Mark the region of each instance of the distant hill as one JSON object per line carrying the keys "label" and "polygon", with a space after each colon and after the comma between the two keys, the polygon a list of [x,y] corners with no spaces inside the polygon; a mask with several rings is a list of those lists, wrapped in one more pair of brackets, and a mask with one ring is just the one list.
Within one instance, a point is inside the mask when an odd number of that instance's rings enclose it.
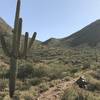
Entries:
{"label": "distant hill", "polygon": [[[47,40],[44,42],[43,42],[36,40],[34,44],[35,47],[38,47],[38,45],[49,47],[55,47],[53,48],[57,47],[61,48],[74,47],[78,46],[82,45],[81,46],[85,44],[90,46],[94,46],[100,43],[100,20],[96,20],[96,21],[90,24],[77,32],[73,34],[68,37],[62,38],[61,39],[51,38]],[[6,35],[5,37],[8,42],[10,40],[11,41],[12,32],[12,28],[1,18],[0,19],[0,34],[2,33]],[[22,43],[23,41],[23,37],[24,37],[22,34]],[[0,46],[1,48],[1,44]]]}
{"label": "distant hill", "polygon": [[87,44],[91,46],[95,46],[96,44],[100,43],[100,20],[96,20],[96,21],[90,24],[84,28],[79,31],[68,37],[63,39],[64,40],[71,40],[70,43],[71,46],[75,46],[85,44]]}
{"label": "distant hill", "polygon": [[61,39],[51,38],[42,43],[44,45],[51,46],[49,47],[55,46],[59,46],[60,42],[60,40]]}
{"label": "distant hill", "polygon": [[[4,34],[6,42],[10,47],[9,43],[10,45],[12,41],[12,33],[13,35],[12,31],[12,27],[10,26],[0,17],[0,34]],[[35,43],[35,47],[38,47],[36,46],[41,44],[41,41],[36,40]],[[21,41],[23,44],[24,36],[25,35],[22,35],[21,37]],[[1,47],[1,42],[0,44],[0,49]]]}
{"label": "distant hill", "polygon": [[[0,34],[3,34],[5,37],[7,44],[8,45],[11,43],[11,37],[12,33],[12,29],[0,16]],[[0,48],[2,47],[0,42]],[[10,46],[8,46],[8,47],[9,47]],[[0,51],[1,51],[2,50],[0,50]]]}
{"label": "distant hill", "polygon": [[12,29],[0,16],[0,34],[2,32],[3,33],[7,33],[12,34]]}
{"label": "distant hill", "polygon": [[96,20],[96,21],[90,24],[79,31],[73,34],[68,37],[66,37],[62,39],[55,39],[53,38],[48,40],[42,43],[45,45],[51,46],[55,47],[53,46],[57,47],[56,46],[62,47],[66,47],[71,46],[72,47],[81,45],[86,44],[90,46],[94,46],[99,43],[100,43],[100,20]]}

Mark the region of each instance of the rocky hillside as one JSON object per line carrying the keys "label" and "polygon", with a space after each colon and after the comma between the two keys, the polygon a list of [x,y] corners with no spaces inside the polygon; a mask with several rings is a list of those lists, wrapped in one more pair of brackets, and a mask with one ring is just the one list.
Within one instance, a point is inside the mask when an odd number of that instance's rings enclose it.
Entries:
{"label": "rocky hillside", "polygon": [[77,46],[81,45],[86,44],[90,46],[94,46],[99,43],[100,43],[100,20],[96,20],[96,21],[90,24],[79,31],[75,33],[68,37],[66,37],[62,39],[55,39],[53,38],[48,40],[42,43],[45,45],[51,46],[55,47],[53,46],[57,47],[55,46],[64,47],[72,46],[70,47]]}
{"label": "rocky hillside", "polygon": [[3,32],[3,33],[7,33],[11,34],[12,33],[12,29],[0,16],[0,33]]}
{"label": "rocky hillside", "polygon": [[[50,48],[52,47],[56,48],[57,47],[61,48],[74,47],[78,46],[82,45],[81,46],[85,44],[85,45],[94,46],[98,44],[100,44],[100,20],[96,20],[96,21],[88,25],[79,31],[73,34],[68,37],[63,38],[61,39],[51,38],[47,40],[44,42],[39,41],[35,41],[35,42],[34,46],[37,47],[38,47],[38,45],[42,47],[43,45],[43,47],[45,46]],[[7,41],[11,40],[12,29],[1,17],[0,20],[0,33],[5,33],[6,36],[5,37]],[[22,37],[22,42],[23,40],[23,35]]]}
{"label": "rocky hillside", "polygon": [[[10,26],[0,17],[0,34],[4,34],[5,38],[6,41],[8,45],[11,44],[12,40],[11,37],[12,39],[12,33],[13,35],[12,31],[12,27]],[[39,40],[35,41],[35,46],[36,48],[38,44],[39,45],[41,42],[42,41],[37,41]],[[21,38],[21,42],[23,43],[24,37],[24,35],[22,35]],[[1,47],[1,42],[0,44],[0,49]],[[1,48],[0,50],[1,52]],[[23,45],[23,44],[22,44],[22,45]]]}

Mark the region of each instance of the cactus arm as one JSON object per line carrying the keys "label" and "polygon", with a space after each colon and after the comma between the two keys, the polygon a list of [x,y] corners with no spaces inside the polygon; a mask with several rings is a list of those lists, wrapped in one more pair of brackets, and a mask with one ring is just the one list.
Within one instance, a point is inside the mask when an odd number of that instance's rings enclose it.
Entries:
{"label": "cactus arm", "polygon": [[21,52],[19,51],[20,45],[20,41],[22,29],[22,18],[19,18],[19,22],[18,33],[17,41],[17,45],[18,57],[21,55],[19,53]]}
{"label": "cactus arm", "polygon": [[36,37],[37,33],[35,31],[34,33],[30,41],[29,40],[29,44],[28,48],[30,49]]}
{"label": "cactus arm", "polygon": [[3,51],[4,51],[5,55],[10,56],[11,55],[9,50],[8,49],[3,35],[1,34],[0,33],[0,38]]}
{"label": "cactus arm", "polygon": [[[2,47],[4,51],[4,52],[7,56],[8,54],[10,58],[10,68],[9,83],[9,94],[11,98],[13,97],[15,89],[16,78],[16,74],[17,60],[18,58],[25,58],[26,60],[27,56],[28,49],[30,49],[36,37],[37,33],[35,31],[32,37],[29,42],[29,45],[28,42],[28,32],[25,33],[24,46],[22,53],[23,51],[22,55],[19,51],[21,42],[20,44],[20,42],[22,27],[22,20],[23,19],[19,18],[20,10],[20,0],[18,0],[17,3],[16,12],[15,17],[14,28],[12,32],[13,32],[12,45],[12,49],[11,53],[9,49],[8,51],[7,45],[5,41],[5,40],[4,36],[0,34],[1,41]],[[19,56],[20,53],[20,57]]]}
{"label": "cactus arm", "polygon": [[25,58],[26,60],[27,56],[27,52],[28,46],[27,48],[28,42],[28,32],[26,32],[25,35],[24,46],[23,55]]}

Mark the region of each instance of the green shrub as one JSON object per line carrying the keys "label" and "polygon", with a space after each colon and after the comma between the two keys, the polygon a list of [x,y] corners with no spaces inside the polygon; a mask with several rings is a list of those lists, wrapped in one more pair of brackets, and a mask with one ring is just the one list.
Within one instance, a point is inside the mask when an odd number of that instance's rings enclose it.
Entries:
{"label": "green shrub", "polygon": [[67,89],[64,93],[61,99],[62,100],[99,100],[100,98],[99,94],[97,94],[94,92],[92,92],[78,88],[79,87],[76,87],[72,88],[74,87]]}
{"label": "green shrub", "polygon": [[0,97],[0,100],[3,100],[3,97]]}
{"label": "green shrub", "polygon": [[6,67],[5,69],[5,66],[0,66],[0,78],[2,79],[9,78],[9,71]]}
{"label": "green shrub", "polygon": [[17,88],[19,89],[17,90],[24,91],[29,90],[29,89],[31,86],[28,80],[25,80],[22,84],[21,82],[17,83],[16,89]]}
{"label": "green shrub", "polygon": [[29,80],[29,83],[34,86],[40,84],[42,80],[39,78],[35,77],[35,78]]}
{"label": "green shrub", "polygon": [[89,62],[84,62],[82,68],[84,70],[90,68],[91,66]]}
{"label": "green shrub", "polygon": [[78,93],[73,89],[69,89],[71,90],[67,90],[62,97],[62,99],[60,100],[79,100],[81,99],[77,99],[78,95]]}
{"label": "green shrub", "polygon": [[25,64],[20,66],[19,65],[18,70],[17,76],[19,79],[23,79],[24,80],[25,78],[29,78],[32,77],[33,72],[33,68],[32,64]]}
{"label": "green shrub", "polygon": [[1,91],[5,89],[7,85],[7,81],[5,80],[0,80],[0,91]]}
{"label": "green shrub", "polygon": [[32,97],[28,96],[24,96],[24,100],[33,100]]}
{"label": "green shrub", "polygon": [[40,90],[39,88],[40,92],[40,93],[45,91],[49,89],[49,85],[46,83],[41,83],[39,86]]}
{"label": "green shrub", "polygon": [[46,68],[43,66],[44,67],[40,66],[38,67],[33,67],[33,72],[32,77],[36,77],[40,78],[48,75],[46,74],[48,73],[47,70],[47,68]]}
{"label": "green shrub", "polygon": [[74,74],[80,70],[78,68],[74,68],[70,71],[73,75]]}

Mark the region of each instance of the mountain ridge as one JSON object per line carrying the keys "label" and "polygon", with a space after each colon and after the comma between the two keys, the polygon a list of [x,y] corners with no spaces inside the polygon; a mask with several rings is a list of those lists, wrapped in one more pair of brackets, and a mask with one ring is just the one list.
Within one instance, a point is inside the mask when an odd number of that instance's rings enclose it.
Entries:
{"label": "mountain ridge", "polygon": [[[39,41],[38,43],[44,46],[51,47],[59,47],[64,48],[69,47],[73,47],[86,44],[90,46],[96,46],[99,42],[100,44],[100,19],[97,20],[86,26],[80,30],[67,37],[59,39],[55,38],[51,38],[43,42]],[[12,33],[12,29],[0,16],[0,33],[6,33],[7,35],[11,35]]]}
{"label": "mountain ridge", "polygon": [[0,16],[0,33],[9,33],[11,36],[12,32],[12,27],[6,23],[6,21],[2,18]]}
{"label": "mountain ridge", "polygon": [[[72,47],[86,44],[90,46],[94,46],[98,44],[100,41],[100,33],[99,35],[100,31],[100,20],[99,19],[86,26],[80,30],[67,37],[59,39],[57,39],[54,40],[54,37],[53,40],[54,42],[56,40],[56,41],[59,40],[59,43],[61,44],[58,44],[54,43],[57,45],[54,45],[52,44],[54,46],[58,45],[62,47],[66,47],[71,46]],[[48,40],[42,43],[45,44],[46,44],[47,41],[48,43],[47,42],[48,46],[50,45],[51,47],[52,40],[53,39],[50,40],[49,38],[49,43]],[[63,45],[65,46],[62,46]]]}

